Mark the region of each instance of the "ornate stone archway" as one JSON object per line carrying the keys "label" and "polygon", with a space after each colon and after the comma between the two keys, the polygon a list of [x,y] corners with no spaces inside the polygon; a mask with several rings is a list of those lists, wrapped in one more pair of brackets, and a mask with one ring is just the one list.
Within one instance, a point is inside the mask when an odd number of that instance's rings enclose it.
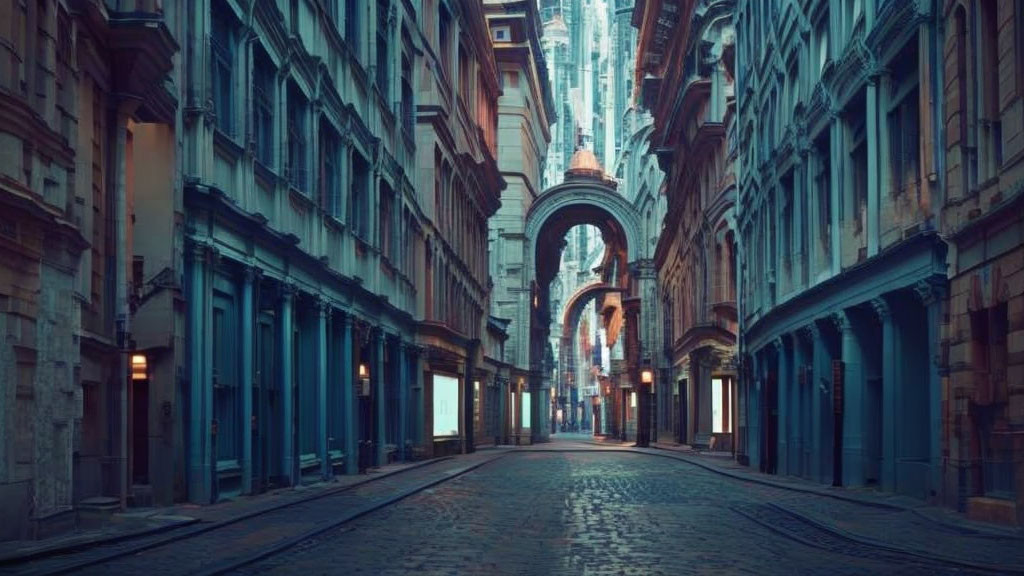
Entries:
{"label": "ornate stone archway", "polygon": [[[565,234],[574,226],[582,224],[594,225],[601,231],[605,246],[605,256],[599,268],[604,291],[614,290],[622,294],[624,303],[639,304],[638,296],[647,292],[642,284],[655,281],[654,275],[642,274],[643,282],[634,281],[635,271],[650,268],[641,264],[648,259],[644,242],[642,218],[630,201],[617,191],[617,182],[605,174],[591,152],[581,149],[574,157],[564,183],[551,187],[538,197],[527,213],[525,225],[524,272],[530,290],[529,309],[519,316],[528,320],[529,345],[522,350],[520,360],[530,362],[530,390],[537,399],[546,398],[550,389],[551,367],[546,355],[551,321],[549,286],[558,271]],[[545,423],[544,402],[536,401],[531,404],[531,422]],[[638,330],[626,330],[627,350],[639,351]],[[546,440],[548,426],[542,424],[531,429],[531,441],[538,442]],[[627,363],[631,369],[635,368],[638,354],[634,353]],[[639,308],[635,307],[633,322],[639,322]],[[630,347],[630,333],[634,342]],[[633,306],[626,305],[627,312]]]}

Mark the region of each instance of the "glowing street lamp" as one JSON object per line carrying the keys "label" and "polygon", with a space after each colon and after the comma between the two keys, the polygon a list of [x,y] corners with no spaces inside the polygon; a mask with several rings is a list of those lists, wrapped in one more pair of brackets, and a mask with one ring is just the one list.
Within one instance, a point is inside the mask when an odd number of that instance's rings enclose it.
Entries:
{"label": "glowing street lamp", "polygon": [[649,368],[644,368],[641,372],[641,383],[649,385],[653,383],[653,371]]}
{"label": "glowing street lamp", "polygon": [[147,371],[147,357],[142,354],[133,354],[131,357],[131,381],[145,380],[148,378]]}

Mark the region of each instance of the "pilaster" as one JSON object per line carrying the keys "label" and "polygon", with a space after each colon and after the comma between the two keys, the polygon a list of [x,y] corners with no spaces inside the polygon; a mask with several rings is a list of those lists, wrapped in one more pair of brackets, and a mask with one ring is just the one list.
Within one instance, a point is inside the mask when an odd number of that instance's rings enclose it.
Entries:
{"label": "pilaster", "polygon": [[316,299],[317,323],[316,341],[317,359],[316,373],[317,397],[317,450],[321,463],[321,476],[328,479],[331,475],[331,465],[328,442],[328,430],[327,421],[328,417],[327,376],[328,363],[327,354],[327,328],[328,318],[331,312],[330,303],[321,296]]}
{"label": "pilaster", "polygon": [[342,358],[341,391],[340,395],[344,430],[344,451],[345,473],[349,475],[358,473],[358,457],[356,439],[356,431],[355,390],[354,385],[355,367],[353,363],[353,316],[346,311],[342,319],[341,358]]}
{"label": "pilaster", "polygon": [[209,303],[207,296],[207,271],[209,264],[209,249],[206,244],[195,242],[190,245],[188,254],[191,260],[190,286],[188,311],[189,365],[189,390],[188,487],[189,501],[201,504],[209,503],[211,492],[211,464],[209,452],[210,440],[208,433],[210,429],[208,410],[205,400],[207,353],[207,310]]}
{"label": "pilaster", "polygon": [[296,482],[298,462],[295,444],[295,419],[293,366],[294,361],[293,354],[293,304],[296,288],[292,283],[282,283],[278,310],[280,333],[279,343],[282,417],[282,441],[281,445],[282,469],[285,483],[290,486]]}
{"label": "pilaster", "polygon": [[254,342],[255,344],[254,328],[256,317],[254,309],[255,287],[259,283],[260,270],[248,265],[243,269],[241,281],[241,323],[240,348],[241,364],[240,377],[242,410],[240,423],[242,448],[242,476],[241,489],[243,494],[252,494],[253,462],[252,446],[253,426]]}
{"label": "pilaster", "polygon": [[939,370],[941,362],[941,350],[939,342],[942,317],[942,306],[946,291],[946,286],[936,281],[920,281],[915,284],[914,290],[925,309],[927,324],[925,332],[927,339],[927,364],[923,367],[927,372],[929,423],[929,459],[930,463],[929,484],[930,494],[942,494],[942,466],[941,441],[943,429],[941,405],[942,382]]}
{"label": "pilaster", "polygon": [[373,343],[375,370],[373,375],[374,397],[375,461],[378,466],[386,465],[385,441],[386,434],[385,421],[386,417],[385,386],[385,367],[384,358],[385,334],[381,328],[375,328],[373,336]]}
{"label": "pilaster", "polygon": [[[833,315],[832,319],[841,338],[841,356],[843,364],[843,382],[841,407],[842,453],[842,480],[844,486],[860,486],[864,484],[865,472],[864,421],[865,387],[863,371],[863,356],[861,346],[854,328],[850,312],[842,311]],[[838,397],[838,392],[833,384],[833,395]]]}
{"label": "pilaster", "polygon": [[895,464],[897,435],[895,427],[899,392],[898,364],[899,358],[898,332],[895,328],[891,307],[885,298],[879,297],[869,302],[882,328],[882,428],[882,445],[881,484],[885,492],[895,492],[896,484]]}

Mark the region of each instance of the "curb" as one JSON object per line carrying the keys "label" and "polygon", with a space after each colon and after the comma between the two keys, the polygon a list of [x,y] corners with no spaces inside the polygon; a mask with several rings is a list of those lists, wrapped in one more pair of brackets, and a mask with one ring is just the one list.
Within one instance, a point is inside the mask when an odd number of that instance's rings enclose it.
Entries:
{"label": "curb", "polygon": [[[1011,539],[1024,541],[1024,535],[1010,531],[1004,531],[995,526],[989,531],[949,522],[924,514],[918,507],[906,506],[901,504],[871,501],[817,487],[791,485],[770,480],[732,472],[713,465],[703,463],[695,460],[690,456],[677,453],[673,450],[659,447],[640,449],[631,447],[630,450],[675,459],[736,480],[763,485],[794,492],[806,493],[838,500],[868,507],[886,510],[909,512],[922,519],[935,525],[969,532],[977,535]],[[662,452],[661,454],[653,454],[650,450]]]}

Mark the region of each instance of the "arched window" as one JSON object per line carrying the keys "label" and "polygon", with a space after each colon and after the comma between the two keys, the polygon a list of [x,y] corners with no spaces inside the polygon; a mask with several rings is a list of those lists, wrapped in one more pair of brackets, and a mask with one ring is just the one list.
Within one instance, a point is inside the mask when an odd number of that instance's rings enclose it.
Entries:
{"label": "arched window", "polygon": [[976,185],[977,169],[976,157],[971,142],[970,130],[973,125],[972,117],[973,106],[971,105],[972,93],[971,87],[972,77],[970,70],[969,43],[973,40],[968,37],[968,21],[965,8],[961,5],[957,7],[954,18],[956,44],[957,94],[960,104],[958,116],[959,136],[963,159],[961,171],[961,189],[960,194],[964,195]]}
{"label": "arched window", "polygon": [[978,99],[979,158],[984,159],[984,179],[994,176],[1002,162],[1002,137],[1000,120],[999,89],[1000,84],[998,42],[999,33],[996,2],[978,2],[980,32],[976,36],[981,45],[978,56],[979,101]]}

